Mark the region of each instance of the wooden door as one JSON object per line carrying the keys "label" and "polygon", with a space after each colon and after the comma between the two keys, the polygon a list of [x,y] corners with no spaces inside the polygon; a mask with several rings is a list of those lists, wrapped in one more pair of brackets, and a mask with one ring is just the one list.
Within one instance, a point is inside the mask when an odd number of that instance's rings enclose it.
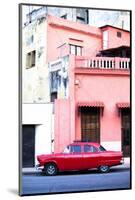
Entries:
{"label": "wooden door", "polygon": [[122,134],[122,150],[125,157],[129,157],[130,155],[130,140],[131,136],[130,129],[130,110],[128,109],[123,109],[121,112],[122,128],[122,132],[121,130]]}
{"label": "wooden door", "polygon": [[100,142],[100,110],[99,108],[95,108],[83,107],[85,108],[81,108],[81,132],[82,136],[81,137],[82,141],[91,142]]}

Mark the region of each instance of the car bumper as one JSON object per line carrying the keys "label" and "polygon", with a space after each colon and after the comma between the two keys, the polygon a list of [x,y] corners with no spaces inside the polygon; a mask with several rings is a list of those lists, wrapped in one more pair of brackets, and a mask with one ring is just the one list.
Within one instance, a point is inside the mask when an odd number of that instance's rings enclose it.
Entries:
{"label": "car bumper", "polygon": [[39,164],[37,164],[36,167],[37,170],[42,171],[43,170],[43,166],[42,166]]}
{"label": "car bumper", "polygon": [[120,162],[121,165],[124,164],[124,158],[122,158]]}

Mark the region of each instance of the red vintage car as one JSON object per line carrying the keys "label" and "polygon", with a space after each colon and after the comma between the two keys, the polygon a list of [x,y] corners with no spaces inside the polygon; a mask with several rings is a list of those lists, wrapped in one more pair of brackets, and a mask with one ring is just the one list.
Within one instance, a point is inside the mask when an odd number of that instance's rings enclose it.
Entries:
{"label": "red vintage car", "polygon": [[100,172],[105,173],[109,171],[110,167],[118,165],[123,164],[123,156],[122,152],[114,151],[106,151],[104,147],[97,143],[87,142],[74,142],[66,147],[62,153],[43,155],[36,156],[39,163],[37,167],[42,169],[43,172],[47,175],[56,175],[58,172],[63,171],[69,171],[86,170],[94,168],[97,168]]}

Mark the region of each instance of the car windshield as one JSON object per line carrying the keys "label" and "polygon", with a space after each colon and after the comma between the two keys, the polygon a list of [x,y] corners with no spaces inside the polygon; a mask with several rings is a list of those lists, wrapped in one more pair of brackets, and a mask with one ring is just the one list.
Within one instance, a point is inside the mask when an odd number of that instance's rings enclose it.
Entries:
{"label": "car windshield", "polygon": [[66,148],[65,146],[65,150],[64,148],[63,153],[70,153],[70,149],[68,145]]}
{"label": "car windshield", "polygon": [[100,144],[99,150],[102,151],[106,151],[106,149],[102,146]]}

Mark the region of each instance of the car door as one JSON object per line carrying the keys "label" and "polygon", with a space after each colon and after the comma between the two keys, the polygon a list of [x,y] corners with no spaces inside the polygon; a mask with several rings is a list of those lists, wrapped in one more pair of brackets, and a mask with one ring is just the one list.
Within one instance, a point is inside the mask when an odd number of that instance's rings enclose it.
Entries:
{"label": "car door", "polygon": [[87,145],[84,145],[83,160],[84,169],[86,169],[97,168],[98,166],[99,161],[100,157],[99,152],[97,148],[91,145],[85,144]]}
{"label": "car door", "polygon": [[64,162],[63,164],[64,170],[81,170],[83,167],[82,158],[83,160],[82,149],[81,145],[70,145],[69,147],[70,151],[69,153],[65,153],[64,158]]}

